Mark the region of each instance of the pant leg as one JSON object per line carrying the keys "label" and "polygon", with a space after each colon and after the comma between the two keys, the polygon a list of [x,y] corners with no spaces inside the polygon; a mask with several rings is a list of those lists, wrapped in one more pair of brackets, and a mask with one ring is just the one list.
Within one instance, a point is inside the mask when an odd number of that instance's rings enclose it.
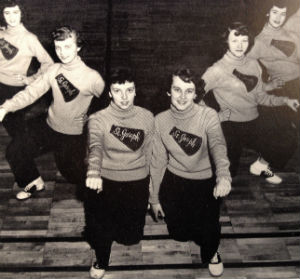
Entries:
{"label": "pant leg", "polygon": [[186,182],[181,178],[166,170],[161,185],[159,195],[159,199],[163,210],[165,214],[165,222],[166,222],[169,234],[172,238],[178,241],[186,241],[190,239],[189,222],[189,216],[187,212],[187,206],[185,200],[183,199],[184,195],[184,185]]}
{"label": "pant leg", "polygon": [[149,195],[149,176],[144,179],[133,181],[121,182],[119,197],[118,211],[116,211],[114,218],[118,225],[117,232],[116,230],[115,240],[119,243],[126,245],[131,245],[139,243],[143,236],[143,232],[145,223],[145,218],[147,210]]}
{"label": "pant leg", "polygon": [[95,251],[98,264],[105,268],[108,266],[111,246],[114,240],[126,245],[130,245],[138,243],[142,237],[148,201],[149,191],[149,177],[138,181],[120,182],[110,180],[103,178],[103,191],[98,194],[95,190],[86,189],[87,198],[84,203],[86,222],[85,235],[87,240]]}
{"label": "pant leg", "polygon": [[[25,113],[26,108],[15,112],[8,113],[5,117],[3,121],[3,125],[10,136],[13,137],[17,136],[19,134],[23,134],[26,128]],[[20,91],[24,89],[24,87],[12,86],[10,86],[0,83],[0,104],[4,103],[6,100],[11,98],[15,95]]]}
{"label": "pant leg", "polygon": [[52,136],[49,128],[44,118],[37,118],[39,119],[34,119],[28,123],[28,131],[21,136],[14,137],[12,141],[9,145],[6,152],[6,158],[15,177],[15,179],[19,186],[23,188],[31,182],[40,176],[40,174],[35,163],[34,158],[42,153],[52,149],[51,148]]}
{"label": "pant leg", "polygon": [[283,169],[286,164],[293,155],[297,147],[297,139],[296,135],[295,130],[291,129],[282,130],[278,127],[267,122],[260,116],[253,121],[249,123],[245,131],[248,135],[250,136],[246,137],[247,141],[247,145],[251,148],[255,150],[269,163],[271,167],[278,169]]}
{"label": "pant leg", "polygon": [[192,181],[191,187],[185,186],[186,189],[190,188],[188,192],[189,208],[189,214],[191,217],[192,221],[190,221],[190,231],[192,231],[192,235],[191,240],[192,240],[201,247],[201,258],[203,263],[207,263],[214,255],[218,249],[220,243],[221,231],[221,226],[219,221],[220,215],[220,210],[221,198],[215,199],[213,195],[213,190],[216,183],[215,178],[211,178],[211,179]]}
{"label": "pant leg", "polygon": [[86,152],[86,139],[85,135],[67,135],[55,132],[58,139],[57,144],[55,147],[54,153],[56,164],[59,170],[64,177],[71,183],[80,185],[84,184],[86,173],[86,167],[84,163]]}
{"label": "pant leg", "polygon": [[236,122],[230,121],[226,121],[221,123],[222,128],[223,132],[226,142],[227,148],[227,152],[230,163],[230,169],[231,175],[232,177],[236,176],[238,170],[240,158],[242,153],[243,142],[243,138],[241,136],[241,131],[243,123]]}

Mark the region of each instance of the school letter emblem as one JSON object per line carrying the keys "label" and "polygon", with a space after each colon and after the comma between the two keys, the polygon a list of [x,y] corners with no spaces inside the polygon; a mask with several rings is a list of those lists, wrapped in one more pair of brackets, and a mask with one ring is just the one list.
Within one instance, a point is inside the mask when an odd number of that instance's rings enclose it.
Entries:
{"label": "school letter emblem", "polygon": [[124,144],[129,148],[134,151],[138,150],[142,145],[144,141],[144,131],[140,129],[136,129],[118,126],[112,125],[110,132],[113,135]]}
{"label": "school letter emblem", "polygon": [[6,60],[10,60],[14,58],[17,54],[18,52],[18,48],[17,48],[4,39],[2,38],[0,38],[0,48],[2,52],[3,56]]}
{"label": "school letter emblem", "polygon": [[76,98],[80,91],[69,81],[65,78],[63,74],[60,74],[56,76],[57,83],[59,87],[65,101],[65,102],[69,102],[75,99]]}
{"label": "school letter emblem", "polygon": [[192,156],[193,155],[200,149],[202,142],[202,138],[198,136],[185,132],[175,127],[173,127],[169,134],[171,135],[176,142],[188,156]]}

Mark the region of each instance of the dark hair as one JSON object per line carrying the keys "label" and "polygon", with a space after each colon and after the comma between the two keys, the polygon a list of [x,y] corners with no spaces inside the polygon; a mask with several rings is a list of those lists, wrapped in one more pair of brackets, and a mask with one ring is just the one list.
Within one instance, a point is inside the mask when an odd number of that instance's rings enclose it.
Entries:
{"label": "dark hair", "polygon": [[62,41],[72,37],[75,36],[76,40],[77,46],[81,48],[84,44],[84,42],[80,36],[80,34],[73,28],[69,26],[63,26],[57,28],[51,33],[53,41]]}
{"label": "dark hair", "polygon": [[133,71],[132,70],[132,69],[125,67],[116,67],[111,70],[109,78],[109,86],[116,83],[120,84],[124,84],[126,81],[129,82],[135,82],[135,76]]}
{"label": "dark hair", "polygon": [[7,24],[3,15],[3,13],[4,9],[9,7],[9,8],[13,7],[18,6],[21,12],[21,20],[22,22],[26,21],[26,15],[25,10],[23,6],[19,0],[1,0],[1,9],[0,22],[0,26],[7,26]]}
{"label": "dark hair", "polygon": [[174,77],[177,76],[183,81],[187,83],[191,82],[194,83],[196,91],[195,90],[196,96],[195,102],[198,102],[200,99],[202,95],[202,80],[198,78],[194,71],[192,70],[188,67],[184,66],[179,66],[181,67],[176,68],[171,74],[168,79],[168,84],[166,88],[167,88],[166,92],[170,92]]}
{"label": "dark hair", "polygon": [[235,35],[238,36],[248,36],[249,44],[248,48],[246,52],[247,53],[252,47],[254,43],[254,39],[248,28],[248,26],[242,22],[238,21],[237,21],[230,23],[225,31],[222,35],[223,47],[223,53],[225,53],[228,49],[228,39],[229,35],[232,30],[236,30]]}
{"label": "dark hair", "polygon": [[290,7],[292,1],[284,0],[271,0],[267,1],[267,3],[269,5],[266,6],[265,15],[269,14],[270,11],[274,6],[279,8],[281,9],[286,8],[287,10],[286,14],[286,18],[288,18],[292,12],[291,9],[291,5]]}

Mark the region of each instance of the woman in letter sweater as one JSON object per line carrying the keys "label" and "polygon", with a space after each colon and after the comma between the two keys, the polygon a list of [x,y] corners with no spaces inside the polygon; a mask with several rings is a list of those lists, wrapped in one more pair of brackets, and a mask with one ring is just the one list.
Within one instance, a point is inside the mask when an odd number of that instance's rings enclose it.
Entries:
{"label": "woman in letter sweater", "polygon": [[[205,92],[212,90],[221,109],[220,114],[223,121],[222,126],[227,145],[229,158],[231,165],[231,173],[233,177],[237,171],[239,160],[243,146],[248,146],[259,152],[261,156],[250,168],[250,172],[255,175],[265,175],[268,182],[277,184],[282,181],[280,177],[274,174],[270,166],[279,168],[283,166],[285,162],[284,158],[289,158],[286,153],[283,142],[280,142],[280,138],[276,138],[282,132],[274,129],[272,125],[266,127],[259,117],[258,109],[258,105],[269,106],[280,106],[285,105],[289,106],[292,110],[296,111],[299,104],[297,100],[286,97],[279,97],[265,93],[261,77],[261,69],[257,61],[245,56],[250,40],[247,27],[242,22],[235,22],[230,25],[224,35],[227,47],[227,51],[221,59],[207,69],[202,78],[204,82],[204,88]],[[278,148],[274,147],[277,142],[280,144]],[[226,113],[227,119],[223,118]]]}
{"label": "woman in letter sweater", "polygon": [[7,158],[18,185],[24,189],[17,194],[17,199],[22,200],[29,198],[36,191],[40,191],[44,189],[44,182],[40,175],[33,158],[39,155],[43,151],[54,151],[55,158],[57,166],[63,176],[71,183],[84,183],[85,177],[84,159],[85,155],[85,138],[83,132],[83,128],[89,106],[93,97],[99,97],[102,93],[104,86],[104,82],[100,74],[96,71],[90,68],[83,62],[78,54],[82,46],[82,42],[77,31],[68,26],[64,26],[55,30],[52,34],[57,55],[62,63],[56,63],[50,67],[47,71],[11,99],[6,101],[0,108],[0,122],[4,118],[7,113],[13,112],[23,108],[33,103],[51,88],[53,96],[53,100],[48,110],[47,120],[40,118],[34,119],[28,123],[28,131],[24,138],[16,137],[8,147]]}
{"label": "woman in letter sweater", "polygon": [[[193,240],[201,247],[201,257],[203,263],[208,263],[210,273],[215,276],[220,276],[224,270],[219,253],[217,252],[220,240],[220,226],[219,222],[220,206],[220,197],[226,196],[230,192],[231,186],[231,178],[229,170],[229,163],[226,152],[226,145],[217,113],[212,109],[204,105],[198,105],[193,102],[197,95],[194,76],[190,70],[185,67],[174,72],[171,78],[170,85],[171,108],[155,116],[155,134],[153,142],[153,152],[150,169],[152,184],[150,188],[150,203],[156,218],[160,216],[165,218],[170,236],[179,241]],[[216,168],[215,180],[209,155],[211,155]]]}
{"label": "woman in letter sweater", "polygon": [[[22,23],[22,18],[24,15],[23,9],[18,0],[3,0],[1,3],[1,13],[0,17],[6,27],[0,31],[0,104],[12,97],[35,79],[50,66],[54,63],[51,58],[40,43],[37,37],[26,29]],[[14,137],[18,133],[25,127],[24,116],[24,110],[22,110],[11,114],[6,117],[3,124],[10,136]],[[35,56],[41,65],[41,66],[37,74],[29,77],[26,76],[31,60]]]}
{"label": "woman in letter sweater", "polygon": [[[300,99],[300,42],[299,38],[300,34],[287,30],[284,26],[285,21],[289,12],[289,1],[281,0],[272,0],[267,12],[267,19],[268,19],[261,32],[256,36],[254,45],[247,55],[252,58],[259,60],[265,67],[270,81],[281,81],[281,88],[266,88],[267,91],[274,90],[270,93],[280,96],[286,96],[290,98]],[[289,108],[281,107],[280,108],[272,109],[271,114],[277,121],[276,125],[281,129],[281,131],[286,133],[288,137],[293,137],[296,148],[297,142],[297,136],[299,128],[299,110],[297,113],[293,113]],[[294,25],[295,30],[299,30],[299,26]]]}
{"label": "woman in letter sweater", "polygon": [[112,72],[110,79],[110,90],[109,94],[112,100],[107,108],[92,115],[89,121],[89,144],[88,169],[86,183],[87,188],[86,213],[86,235],[88,240],[95,252],[97,260],[90,270],[90,277],[95,278],[102,278],[109,264],[110,252],[113,241],[128,245],[137,244],[142,238],[149,195],[149,165],[151,157],[152,138],[154,127],[154,121],[152,113],[140,107],[134,105],[135,92],[135,83],[131,71],[125,68],[119,68]]}

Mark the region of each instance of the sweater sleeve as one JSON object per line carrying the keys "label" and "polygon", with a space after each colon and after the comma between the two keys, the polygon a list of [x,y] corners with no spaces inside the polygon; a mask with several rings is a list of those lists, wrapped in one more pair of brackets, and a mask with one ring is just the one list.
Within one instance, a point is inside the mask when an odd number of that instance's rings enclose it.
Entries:
{"label": "sweater sleeve", "polygon": [[54,63],[52,59],[48,53],[41,44],[37,37],[36,36],[32,34],[31,38],[30,47],[32,52],[34,56],[35,57],[36,57],[40,64],[40,67],[38,71],[33,75],[29,77],[29,81],[30,83],[43,73],[45,73],[48,68]]}
{"label": "sweater sleeve", "polygon": [[265,49],[265,45],[259,40],[256,38],[254,42],[254,44],[251,49],[247,54],[247,57],[254,59],[258,59],[262,58],[264,54],[263,53],[268,51],[269,50]]}
{"label": "sweater sleeve", "polygon": [[268,106],[281,106],[285,104],[286,100],[288,100],[288,97],[281,97],[270,94],[267,93],[264,89],[263,83],[261,77],[262,71],[257,61],[254,62],[256,62],[257,70],[259,73],[259,78],[255,93],[256,100],[259,105]]}
{"label": "sweater sleeve", "polygon": [[105,83],[103,79],[99,73],[95,71],[94,79],[93,80],[90,84],[91,84],[91,91],[94,96],[99,97],[102,93],[104,89]]}
{"label": "sweater sleeve", "polygon": [[211,109],[210,109],[207,115],[208,123],[206,129],[208,140],[208,144],[210,152],[216,167],[216,172],[217,182],[219,182],[221,178],[225,178],[231,182],[231,177],[229,169],[230,164],[227,155],[227,149],[225,140],[220,123],[217,112]]}
{"label": "sweater sleeve", "polygon": [[144,148],[144,152],[145,156],[147,169],[149,170],[151,160],[153,144],[154,126],[154,118],[151,112],[150,114],[147,114],[147,118],[146,120],[149,124],[149,126],[147,134],[145,138]]}
{"label": "sweater sleeve", "polygon": [[203,73],[202,79],[204,82],[204,89],[206,93],[211,90],[213,90],[216,86],[217,88],[219,77],[218,68],[216,65],[212,65],[214,66],[209,67],[204,74]]}
{"label": "sweater sleeve", "polygon": [[162,141],[160,132],[159,130],[157,118],[155,120],[155,128],[153,142],[153,149],[150,167],[150,171],[152,183],[150,186],[150,196],[149,201],[151,204],[155,204],[159,203],[159,195],[160,185],[162,181],[168,162],[168,158],[167,151]]}
{"label": "sweater sleeve", "polygon": [[47,92],[50,88],[49,74],[47,71],[46,73],[42,75],[23,90],[18,93],[12,98],[6,101],[5,102],[2,106],[7,112],[13,112],[19,110],[28,106],[35,102],[38,99]]}
{"label": "sweater sleeve", "polygon": [[88,123],[88,165],[87,176],[93,176],[100,177],[101,173],[102,162],[103,154],[102,156],[103,144],[103,124],[100,119],[97,113],[92,115],[91,115],[89,120]]}

